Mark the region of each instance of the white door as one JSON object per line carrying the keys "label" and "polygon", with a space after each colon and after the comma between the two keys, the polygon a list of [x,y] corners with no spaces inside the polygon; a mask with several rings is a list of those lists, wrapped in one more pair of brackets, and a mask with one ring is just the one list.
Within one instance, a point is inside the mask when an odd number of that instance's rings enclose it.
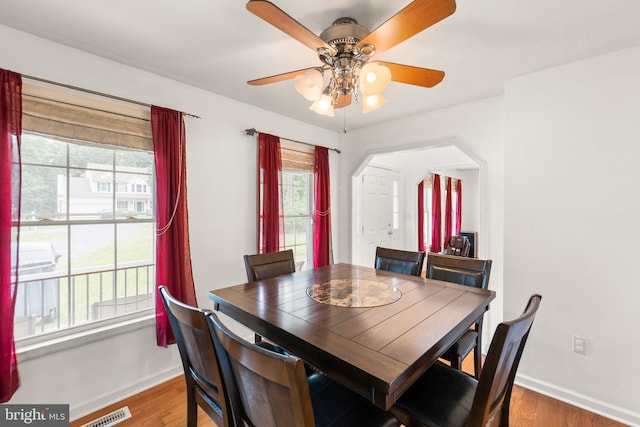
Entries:
{"label": "white door", "polygon": [[[401,233],[399,227],[399,174],[393,171],[372,167],[367,167],[362,175],[361,187],[362,207],[361,211],[362,223],[361,265],[373,266],[375,259],[375,251],[377,246],[393,248],[399,248]],[[394,209],[394,197],[397,207]],[[396,219],[394,220],[394,210]]]}

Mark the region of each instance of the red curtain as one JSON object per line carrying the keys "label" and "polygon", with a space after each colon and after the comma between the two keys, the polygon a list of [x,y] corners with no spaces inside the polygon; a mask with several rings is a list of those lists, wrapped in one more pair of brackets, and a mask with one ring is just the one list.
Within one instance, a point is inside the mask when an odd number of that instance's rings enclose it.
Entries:
{"label": "red curtain", "polygon": [[457,214],[455,224],[455,235],[459,235],[461,230],[462,207],[462,181],[458,178],[456,185],[456,196],[457,204],[456,202],[457,210]]}
{"label": "red curtain", "polygon": [[331,220],[330,209],[330,182],[329,161],[328,148],[316,146],[315,151],[314,182],[315,203],[314,216],[314,240],[313,244],[314,252],[314,268],[329,265],[330,261],[330,224]]}
{"label": "red curtain", "polygon": [[441,218],[441,194],[440,177],[438,174],[434,174],[433,178],[432,199],[432,229],[431,252],[438,253],[442,251]]}
{"label": "red curtain", "polygon": [[445,248],[448,245],[451,238],[452,226],[452,180],[450,177],[446,177],[446,199],[445,212],[444,245]]}
{"label": "red curtain", "polygon": [[[151,106],[151,120],[156,172],[156,219],[157,223],[156,252],[156,286],[165,285],[174,297],[186,304],[197,306],[191,263],[188,224],[186,176],[186,141],[182,112]],[[158,291],[156,294],[156,328],[157,344],[162,347],[176,342]]]}
{"label": "red curtain", "polygon": [[[21,149],[22,85],[21,75],[0,68],[0,260],[0,402],[8,402],[19,386],[19,379],[14,337],[14,313],[18,279],[17,267],[14,277],[12,277],[12,260],[16,266],[19,264],[18,255],[21,200],[21,168],[20,153]],[[17,224],[14,246],[12,244],[12,221]]]}
{"label": "red curtain", "polygon": [[418,195],[417,202],[418,210],[417,214],[418,222],[418,251],[426,251],[425,241],[424,236],[425,236],[424,229],[424,180],[418,184]]}
{"label": "red curtain", "polygon": [[259,212],[258,219],[258,253],[274,252],[281,250],[281,235],[284,231],[281,191],[281,177],[282,167],[279,137],[259,132],[258,176],[259,184],[262,183],[262,191],[258,191],[258,208]]}

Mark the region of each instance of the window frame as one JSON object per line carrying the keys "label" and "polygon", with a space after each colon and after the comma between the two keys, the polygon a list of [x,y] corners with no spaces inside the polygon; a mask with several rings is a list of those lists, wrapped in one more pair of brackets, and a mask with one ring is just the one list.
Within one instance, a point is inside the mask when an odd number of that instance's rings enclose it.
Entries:
{"label": "window frame", "polygon": [[[293,249],[295,259],[297,264],[301,262],[295,254],[299,253],[296,248],[303,246],[303,244],[295,244],[289,247],[286,243],[286,239],[287,229],[286,230],[287,219],[293,219],[295,224],[297,224],[297,219],[306,218],[306,229],[307,241],[304,243],[306,254],[306,258],[301,268],[305,269],[313,263],[313,235],[314,213],[314,176],[313,172],[289,169],[283,169],[281,173],[282,175],[282,187],[283,223],[283,234],[285,237],[282,245],[284,250]],[[306,184],[308,214],[303,214],[297,213],[288,215],[284,209],[285,201],[285,196],[288,192],[283,188],[290,185],[284,183],[289,175],[292,181],[295,174],[303,174],[307,175],[307,186]],[[294,225],[294,242],[297,235],[295,231],[296,227]],[[295,188],[293,184],[290,187]]]}
{"label": "window frame", "polygon": [[[155,166],[151,159],[148,181],[136,195],[130,192],[128,184],[118,184],[117,174],[132,172],[118,168],[117,152],[126,150],[145,151],[153,156],[149,117],[151,112],[142,108],[116,104],[110,101],[99,100],[63,90],[25,83],[23,89],[23,135],[36,134],[67,143],[87,144],[82,139],[47,131],[38,130],[39,125],[50,130],[58,118],[70,110],[86,112],[92,123],[98,123],[104,119],[110,121],[109,128],[95,130],[101,138],[92,140],[89,144],[113,150],[112,172],[112,179],[106,185],[94,184],[98,193],[111,195],[111,217],[89,220],[73,220],[67,216],[64,221],[57,219],[46,224],[22,220],[20,227],[66,226],[67,241],[70,234],[68,230],[75,225],[103,224],[113,226],[115,232],[121,225],[150,223],[151,260],[142,286],[149,286],[147,293],[144,288],[142,293],[152,295],[150,306],[141,310],[119,314],[104,319],[94,320],[89,315],[81,324],[71,324],[70,316],[64,322],[69,324],[65,327],[42,332],[39,326],[37,334],[15,339],[18,354],[30,353],[36,349],[37,354],[53,352],[57,348],[67,348],[71,341],[85,342],[93,341],[110,334],[119,333],[111,331],[122,328],[137,328],[153,323],[155,307],[154,289],[155,271],[155,243],[154,233],[155,225]],[[119,216],[118,204],[123,197],[134,203],[132,196],[139,198],[144,195],[150,195],[150,200],[145,218],[138,218]],[[71,175],[68,170],[87,169],[70,165],[68,154],[65,166],[51,165],[65,169],[67,180]],[[112,275],[117,276],[120,268],[116,256],[111,267]],[[69,212],[69,190],[67,186],[65,212]],[[63,125],[65,132],[72,132],[73,122]],[[114,253],[118,250],[117,234],[112,242]],[[44,166],[37,163],[23,162],[27,166]],[[62,208],[60,200],[56,200],[55,210]],[[116,124],[122,119],[122,134]],[[71,270],[67,265],[65,272],[68,279]],[[58,311],[62,301],[58,290]],[[109,136],[116,134],[121,137],[114,139]],[[119,299],[121,295],[115,291],[115,298]],[[21,283],[26,274],[19,277]],[[67,244],[67,252],[72,249]],[[114,278],[114,288],[118,279]],[[39,299],[43,299],[42,290]],[[17,221],[11,227],[16,227]]]}

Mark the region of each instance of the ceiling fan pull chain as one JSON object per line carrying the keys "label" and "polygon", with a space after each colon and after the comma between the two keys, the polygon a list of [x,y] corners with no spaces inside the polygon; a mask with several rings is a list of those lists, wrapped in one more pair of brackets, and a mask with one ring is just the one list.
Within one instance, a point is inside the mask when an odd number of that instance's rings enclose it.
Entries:
{"label": "ceiling fan pull chain", "polygon": [[344,108],[343,111],[343,133],[346,134],[347,132],[347,108]]}

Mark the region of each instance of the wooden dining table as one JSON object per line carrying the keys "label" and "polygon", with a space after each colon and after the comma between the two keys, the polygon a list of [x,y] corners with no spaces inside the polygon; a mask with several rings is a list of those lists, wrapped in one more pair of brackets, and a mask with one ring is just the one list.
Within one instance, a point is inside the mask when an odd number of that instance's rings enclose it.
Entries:
{"label": "wooden dining table", "polygon": [[389,409],[401,394],[469,328],[471,324],[487,310],[491,301],[495,298],[495,292],[441,281],[400,274],[349,264],[333,264],[328,266],[209,291],[215,310],[227,315],[264,337],[311,364],[322,372],[359,393],[383,409]]}

